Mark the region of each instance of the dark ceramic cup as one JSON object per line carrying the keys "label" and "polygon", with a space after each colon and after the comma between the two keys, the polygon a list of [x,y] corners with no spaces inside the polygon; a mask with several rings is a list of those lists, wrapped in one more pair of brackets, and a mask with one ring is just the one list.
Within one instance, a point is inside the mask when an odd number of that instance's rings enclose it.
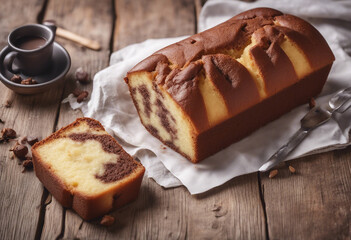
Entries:
{"label": "dark ceramic cup", "polygon": [[52,57],[56,26],[52,25],[31,24],[17,28],[10,33],[8,37],[8,47],[11,50],[4,59],[4,64],[8,71],[15,74],[21,72],[26,75],[30,76],[34,76],[42,74],[49,68]]}

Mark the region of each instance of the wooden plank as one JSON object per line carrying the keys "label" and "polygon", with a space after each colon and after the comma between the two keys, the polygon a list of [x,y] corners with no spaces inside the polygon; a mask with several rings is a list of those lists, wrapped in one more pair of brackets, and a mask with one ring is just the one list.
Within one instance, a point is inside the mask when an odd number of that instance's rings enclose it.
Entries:
{"label": "wooden plank", "polygon": [[147,1],[149,0],[134,1],[116,0],[116,13],[117,17],[116,26],[114,34],[114,50],[122,48],[133,43],[141,42],[149,38],[153,38],[176,37],[186,35],[190,35],[195,33],[194,22],[194,15],[195,9],[194,2],[190,0],[173,1],[167,0],[157,0]]}
{"label": "wooden plank", "polygon": [[189,239],[265,239],[265,220],[263,210],[261,206],[257,181],[257,174],[251,174],[235,178],[224,185],[199,197],[189,199],[188,210],[187,214],[188,218],[188,235]]}
{"label": "wooden plank", "polygon": [[350,202],[351,196],[351,147],[347,148],[349,149],[321,154],[311,156],[289,162],[296,170],[296,174],[291,175],[286,167],[279,170],[279,174],[273,179],[269,179],[266,175],[262,175],[262,189],[264,189],[264,197],[268,221],[269,239],[349,239],[351,235],[351,206]]}
{"label": "wooden plank", "polygon": [[[95,51],[84,48],[75,43],[59,38],[55,39],[67,49],[71,56],[72,64],[65,87],[63,97],[67,96],[76,88],[86,90],[91,94],[92,84],[84,85],[77,83],[74,77],[74,74],[77,68],[81,67],[90,74],[92,79],[94,74],[100,70],[108,66],[110,50],[109,48],[113,22],[113,8],[110,0],[99,1],[89,0],[72,1],[66,0],[51,0],[48,5],[44,19],[54,19],[57,25],[82,36],[99,41],[102,47],[101,51]],[[59,203],[53,198],[46,208],[45,219],[45,223],[43,228],[42,239],[68,238],[70,239],[77,234],[69,230],[78,229],[82,222],[81,218],[71,211],[63,209]],[[82,112],[72,110],[68,104],[61,104],[56,130],[72,122],[78,117],[83,117]],[[96,236],[86,236],[86,238],[100,238]]]}
{"label": "wooden plank", "polygon": [[196,27],[195,31],[198,32],[198,27],[197,27],[198,25],[200,14],[203,6],[206,2],[206,0],[194,0],[195,5],[196,21]]}
{"label": "wooden plank", "polygon": [[[40,214],[41,201],[43,190],[42,186],[33,172],[21,173],[23,168],[17,159],[10,159],[9,149],[15,142],[4,144],[0,144],[0,196],[0,239],[34,239],[36,235],[37,225],[41,221]],[[0,101],[1,105],[0,112],[0,118],[5,121],[5,124],[0,124],[0,128],[7,127],[14,128],[17,132],[18,136],[35,136],[41,138],[45,137],[52,132],[58,108],[58,102],[61,96],[63,84],[45,93],[32,96],[24,96],[18,95],[7,89],[4,85],[0,84]],[[0,45],[5,47],[7,38],[6,37],[13,28],[30,23],[35,23],[45,1],[37,0],[30,0],[28,1],[1,1],[0,22]],[[10,108],[3,107],[8,100],[12,103]]]}

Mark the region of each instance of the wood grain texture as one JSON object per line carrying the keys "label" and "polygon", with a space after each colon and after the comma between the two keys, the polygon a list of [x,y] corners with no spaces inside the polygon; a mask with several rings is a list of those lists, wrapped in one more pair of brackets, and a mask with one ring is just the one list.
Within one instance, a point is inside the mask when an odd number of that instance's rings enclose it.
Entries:
{"label": "wood grain texture", "polygon": [[130,44],[141,42],[149,38],[154,38],[175,37],[194,34],[194,20],[195,6],[193,0],[180,0],[176,1],[166,0],[142,0],[136,1],[116,0],[116,13],[117,17],[116,28],[114,34],[114,50],[122,48]]}
{"label": "wood grain texture", "polygon": [[[45,14],[44,19],[54,19],[57,25],[82,36],[98,41],[102,47],[101,51],[94,51],[83,47],[70,41],[58,37],[56,41],[62,44],[67,50],[71,56],[72,64],[71,69],[67,76],[66,84],[64,89],[63,98],[67,97],[76,88],[88,91],[90,96],[92,88],[92,82],[88,84],[81,84],[77,82],[74,75],[77,68],[81,67],[89,73],[91,80],[95,73],[107,67],[109,62],[110,47],[110,39],[112,35],[113,17],[113,10],[112,1],[108,0],[99,1],[89,0],[72,1],[66,0],[50,0]],[[68,238],[73,238],[78,235],[78,232],[74,232],[77,227],[78,231],[82,223],[81,218],[72,211],[64,209],[61,206],[53,197],[51,203],[46,205],[45,220],[42,235],[42,239]],[[80,110],[72,110],[68,104],[61,104],[57,124],[55,130],[56,130],[72,122],[77,118],[83,116]],[[97,235],[90,236],[86,234],[85,238],[96,239],[101,238]]]}
{"label": "wood grain texture", "polygon": [[235,178],[222,186],[207,193],[201,195],[195,198],[190,197],[187,215],[190,220],[188,223],[188,233],[189,239],[265,239],[265,220],[263,210],[260,201],[259,191],[256,173]]}
{"label": "wood grain texture", "polygon": [[269,239],[350,239],[351,231],[351,148],[347,148],[349,149],[310,156],[288,162],[296,169],[296,174],[291,175],[287,167],[280,169],[278,175],[272,179],[262,176],[262,189],[264,189],[264,197],[268,221]]}
{"label": "wood grain texture", "polygon": [[[36,233],[40,210],[40,206],[43,189],[41,184],[35,176],[33,171],[22,173],[23,167],[19,165],[19,160],[10,158],[9,148],[13,146],[15,141],[5,144],[0,144],[0,154],[1,152],[0,165],[0,239],[33,239]],[[62,93],[62,85],[45,93],[32,96],[22,96],[14,93],[8,89],[2,84],[0,84],[0,118],[5,121],[5,124],[0,124],[0,130],[4,127],[9,127],[15,129],[18,136],[32,136],[43,138],[52,132],[58,107],[58,103]],[[25,9],[22,1],[2,1],[0,15],[0,46],[3,47],[7,45],[6,40],[10,31],[18,26],[30,23],[35,23],[38,15],[43,5],[44,1],[36,0],[30,0],[25,3]],[[10,108],[5,107],[7,100],[12,104]]]}

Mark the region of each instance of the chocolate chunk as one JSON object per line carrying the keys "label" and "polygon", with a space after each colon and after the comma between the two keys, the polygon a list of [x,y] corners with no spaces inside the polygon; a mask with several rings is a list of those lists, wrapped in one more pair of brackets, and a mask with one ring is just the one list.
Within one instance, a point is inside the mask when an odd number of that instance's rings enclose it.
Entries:
{"label": "chocolate chunk", "polygon": [[23,161],[23,164],[22,164],[25,169],[32,169],[33,168],[33,164],[32,160],[27,160]]}
{"label": "chocolate chunk", "polygon": [[27,140],[28,144],[32,146],[39,141],[37,137],[27,137]]}
{"label": "chocolate chunk", "polygon": [[17,144],[13,149],[13,154],[14,152],[15,156],[22,160],[24,160],[25,159],[28,152],[28,148],[26,146],[19,144]]}
{"label": "chocolate chunk", "polygon": [[7,139],[12,139],[16,138],[16,131],[10,128],[4,128],[3,130],[2,128],[1,135],[2,133],[2,138]]}
{"label": "chocolate chunk", "polygon": [[37,81],[31,78],[27,78],[27,79],[21,81],[21,84],[24,85],[30,85],[37,84]]}
{"label": "chocolate chunk", "polygon": [[22,144],[26,144],[28,139],[27,138],[25,135],[24,137],[22,137],[19,139],[18,140],[19,143]]}
{"label": "chocolate chunk", "polygon": [[77,69],[75,73],[75,77],[80,83],[85,84],[89,83],[90,81],[89,74],[85,71],[84,71],[82,67],[81,67]]}
{"label": "chocolate chunk", "polygon": [[13,75],[13,76],[10,80],[15,83],[21,83],[22,79],[19,75]]}
{"label": "chocolate chunk", "polygon": [[83,91],[82,94],[81,92],[77,98],[77,102],[80,103],[85,100],[85,97],[86,99],[89,93],[87,91]]}

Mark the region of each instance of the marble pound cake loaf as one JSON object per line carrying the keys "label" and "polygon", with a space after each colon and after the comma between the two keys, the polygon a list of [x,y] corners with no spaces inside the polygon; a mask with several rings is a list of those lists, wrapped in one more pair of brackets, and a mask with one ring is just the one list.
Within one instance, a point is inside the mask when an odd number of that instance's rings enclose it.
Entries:
{"label": "marble pound cake loaf", "polygon": [[142,123],[150,133],[194,163],[198,162],[248,135],[257,129],[299,105],[308,102],[310,98],[320,94],[334,60],[334,56],[325,40],[313,26],[300,18],[269,8],[257,8],[242,13],[215,27],[159,50],[138,64],[128,72],[125,79]]}
{"label": "marble pound cake loaf", "polygon": [[99,122],[93,119],[87,118],[80,118],[71,124],[61,129],[47,138],[35,144],[32,149],[34,167],[36,175],[43,184],[56,199],[66,208],[73,208],[83,219],[88,220],[101,216],[113,209],[124,205],[137,198],[145,169],[141,164],[136,161],[127,153],[123,149],[112,136],[107,133]]}

